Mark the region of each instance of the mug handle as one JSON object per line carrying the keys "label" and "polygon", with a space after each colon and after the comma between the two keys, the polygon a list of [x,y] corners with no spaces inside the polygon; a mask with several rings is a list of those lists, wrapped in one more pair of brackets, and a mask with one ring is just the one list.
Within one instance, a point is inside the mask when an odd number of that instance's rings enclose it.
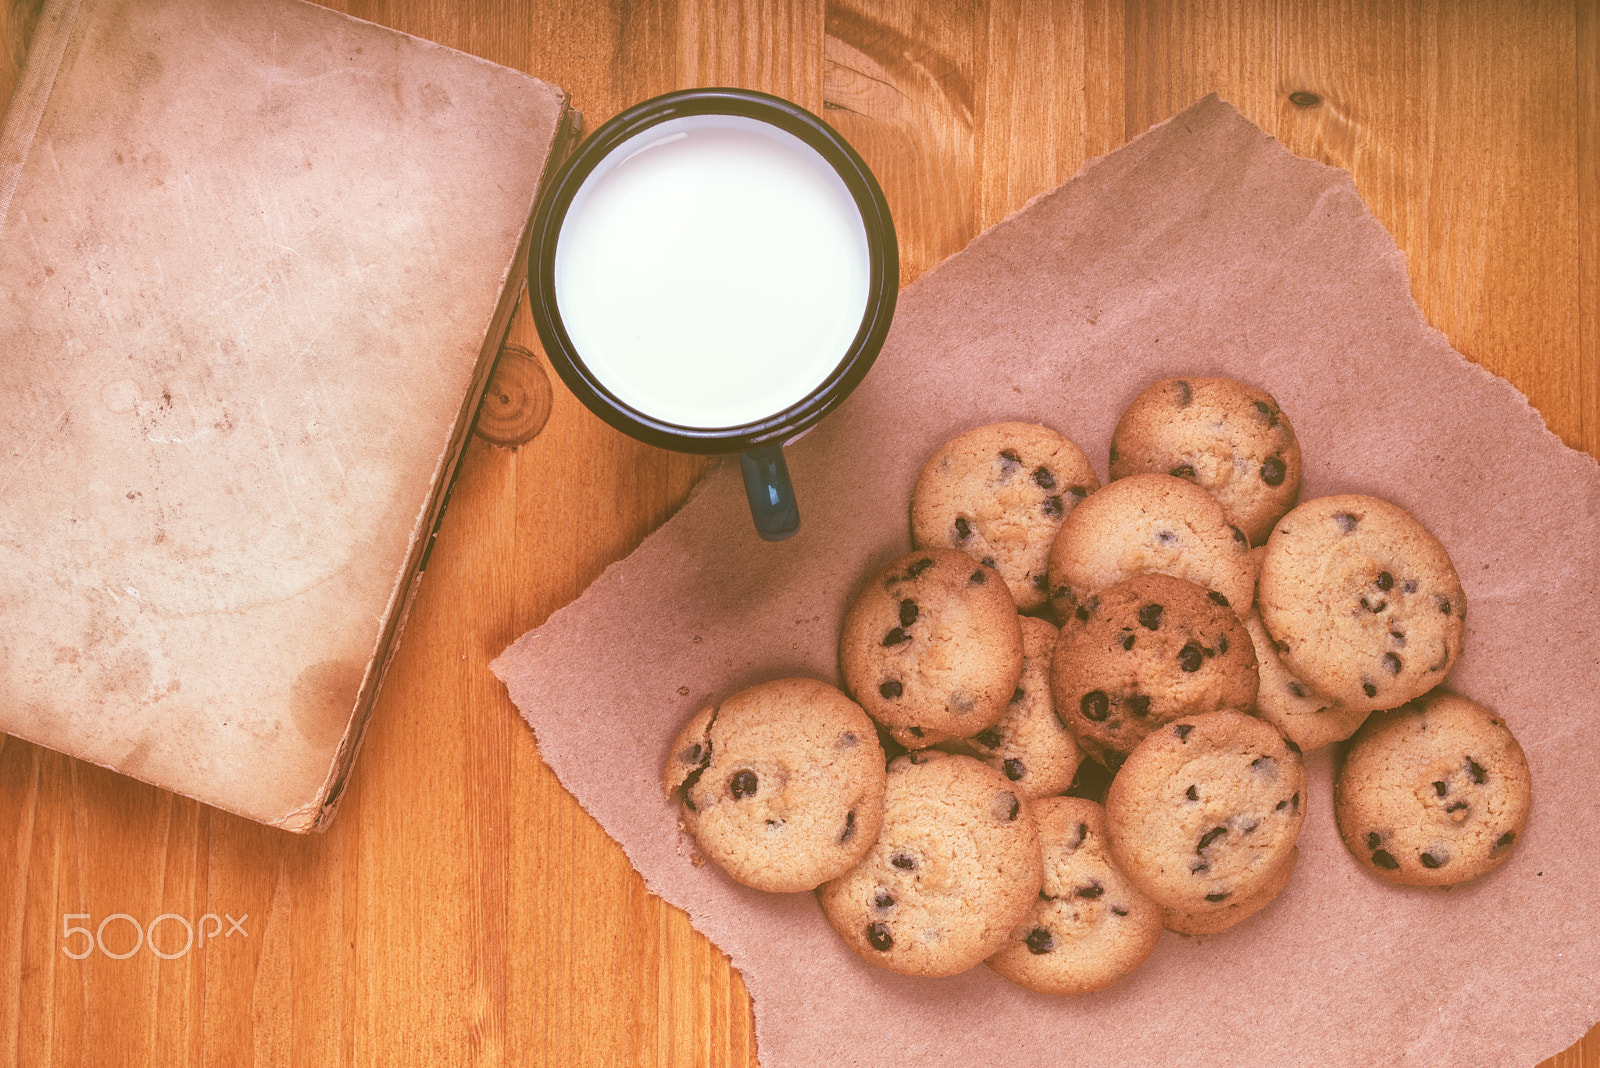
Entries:
{"label": "mug handle", "polygon": [[782,541],[799,531],[800,521],[797,502],[781,447],[777,445],[767,445],[741,454],[739,458],[748,502],[756,529],[765,541]]}

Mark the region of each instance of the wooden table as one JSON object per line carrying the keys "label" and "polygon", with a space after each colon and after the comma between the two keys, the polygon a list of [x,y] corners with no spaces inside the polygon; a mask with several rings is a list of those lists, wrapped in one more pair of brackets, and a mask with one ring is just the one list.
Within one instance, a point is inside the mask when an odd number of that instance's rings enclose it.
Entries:
{"label": "wooden table", "polygon": [[[292,838],[3,736],[0,740],[0,1061],[6,1064],[359,1064],[744,1065],[756,1063],[750,1003],[736,972],[676,909],[650,896],[617,847],[556,782],[486,663],[632,548],[682,501],[704,465],[627,441],[586,413],[554,378],[553,409],[541,433],[516,449],[472,442],[412,618],[338,822],[322,837]],[[1214,90],[1298,153],[1350,170],[1365,201],[1407,253],[1417,303],[1462,353],[1518,385],[1567,444],[1600,456],[1600,6],[1593,2],[1223,0],[1199,14],[1171,0],[971,0],[479,0],[353,0],[333,6],[531,72],[565,87],[592,126],[641,98],[681,87],[726,84],[779,93],[823,115],[859,148],[880,178],[897,219],[905,283],[1092,159]],[[202,952],[70,958],[65,930],[121,913],[142,924],[168,913],[219,928]],[[37,2],[13,0],[0,8],[0,102],[7,98]],[[1600,1028],[1548,1064],[1600,1068]],[[522,314],[511,339],[536,350],[537,338]]]}

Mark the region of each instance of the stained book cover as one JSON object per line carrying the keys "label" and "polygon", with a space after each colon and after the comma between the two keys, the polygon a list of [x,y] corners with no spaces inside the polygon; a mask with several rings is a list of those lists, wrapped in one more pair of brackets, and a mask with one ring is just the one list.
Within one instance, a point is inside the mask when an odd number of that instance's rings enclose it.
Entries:
{"label": "stained book cover", "polygon": [[271,825],[308,832],[330,820],[400,629],[440,507],[526,269],[526,232],[540,180],[575,125],[561,90],[493,63],[296,0],[51,0],[42,12],[16,92],[0,126],[0,729]]}

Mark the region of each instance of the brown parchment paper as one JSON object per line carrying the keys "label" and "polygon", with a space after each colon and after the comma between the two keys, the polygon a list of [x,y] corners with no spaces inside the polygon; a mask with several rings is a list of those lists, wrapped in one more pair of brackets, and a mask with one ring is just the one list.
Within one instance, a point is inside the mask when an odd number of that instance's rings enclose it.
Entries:
{"label": "brown parchment paper", "polygon": [[[716,469],[681,511],[574,602],[518,641],[492,665],[535,730],[543,759],[624,849],[652,891],[679,906],[736,963],[752,995],[763,1066],[1150,1064],[1208,1066],[1530,1065],[1573,1044],[1600,1015],[1600,643],[1600,470],[1592,459],[1563,446],[1514,387],[1461,358],[1415,308],[1401,256],[1343,172],[1295,157],[1219,99],[1207,98],[1028,205],[907,289],[879,363],[845,405],[787,453],[804,514],[799,536],[766,545],[751,530],[735,464]],[[1526,750],[1536,787],[1533,816],[1513,858],[1488,878],[1449,890],[1401,889],[1366,875],[1342,847],[1331,814],[1332,749],[1313,753],[1300,864],[1279,901],[1228,933],[1188,939],[1169,933],[1133,977],[1100,994],[1065,999],[1026,992],[982,967],[946,980],[902,977],[857,959],[829,928],[811,894],[768,895],[737,886],[710,863],[696,868],[658,779],[672,737],[688,715],[745,685],[792,672],[838,682],[835,643],[847,599],[874,569],[909,548],[908,499],[916,473],[937,444],[974,425],[999,420],[1039,420],[1078,442],[1105,478],[1110,436],[1120,410],[1152,379],[1177,374],[1226,374],[1268,389],[1294,422],[1305,452],[1303,499],[1339,492],[1373,493],[1408,507],[1451,551],[1470,605],[1464,653],[1446,685],[1501,712]]]}

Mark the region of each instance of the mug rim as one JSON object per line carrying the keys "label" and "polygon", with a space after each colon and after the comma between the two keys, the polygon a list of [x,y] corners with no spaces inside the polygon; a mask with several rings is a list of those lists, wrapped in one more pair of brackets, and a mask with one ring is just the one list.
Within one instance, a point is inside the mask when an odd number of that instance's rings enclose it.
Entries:
{"label": "mug rim", "polygon": [[[799,104],[756,91],[719,87],[675,91],[635,104],[601,125],[567,158],[546,185],[534,213],[530,242],[530,304],[535,326],[554,369],[583,404],[615,428],[646,443],[674,451],[703,454],[735,453],[790,441],[811,428],[845,399],[872,367],[887,335],[898,294],[899,273],[897,240],[885,196],[865,162],[831,126]],[[869,275],[866,307],[861,324],[846,351],[821,384],[795,403],[765,418],[728,427],[712,428],[684,426],[654,417],[626,403],[609,390],[587,366],[568,335],[556,300],[553,268],[557,243],[571,202],[598,165],[623,143],[655,126],[674,119],[723,114],[761,121],[793,135],[819,154],[839,176],[859,210],[867,239]]]}

